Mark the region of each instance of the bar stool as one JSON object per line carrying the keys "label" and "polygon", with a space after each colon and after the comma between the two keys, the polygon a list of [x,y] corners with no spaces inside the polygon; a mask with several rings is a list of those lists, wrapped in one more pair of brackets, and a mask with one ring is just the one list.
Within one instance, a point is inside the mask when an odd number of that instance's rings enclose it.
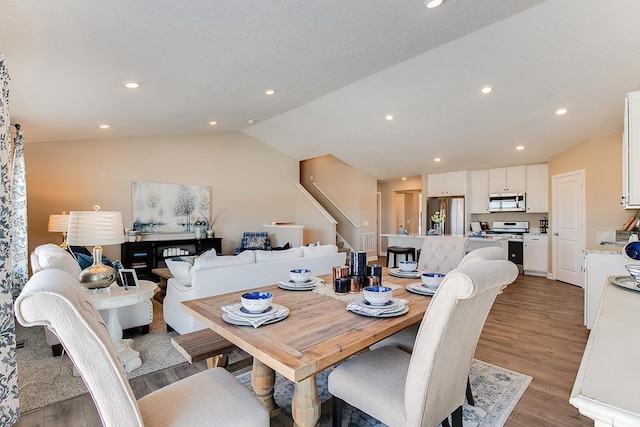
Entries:
{"label": "bar stool", "polygon": [[408,256],[411,255],[411,260],[414,261],[416,260],[415,253],[415,248],[411,247],[389,246],[387,249],[387,261],[386,266],[389,267],[389,262],[392,253],[394,256],[394,268],[398,267],[397,263],[397,259],[398,255],[405,255],[405,260],[408,260]]}

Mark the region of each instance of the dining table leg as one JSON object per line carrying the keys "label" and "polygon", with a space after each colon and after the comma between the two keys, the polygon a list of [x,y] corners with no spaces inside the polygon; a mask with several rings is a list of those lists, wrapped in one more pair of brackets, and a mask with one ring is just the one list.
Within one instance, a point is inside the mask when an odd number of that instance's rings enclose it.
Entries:
{"label": "dining table leg", "polygon": [[292,404],[292,414],[295,426],[306,427],[312,427],[316,425],[320,417],[321,406],[317,388],[317,380],[316,375],[313,375],[295,384],[294,394]]}
{"label": "dining table leg", "polygon": [[275,374],[274,370],[254,357],[253,362],[251,378],[251,382],[253,390],[256,396],[267,410],[270,412],[270,416],[272,417],[280,413],[280,409],[275,402],[274,395]]}

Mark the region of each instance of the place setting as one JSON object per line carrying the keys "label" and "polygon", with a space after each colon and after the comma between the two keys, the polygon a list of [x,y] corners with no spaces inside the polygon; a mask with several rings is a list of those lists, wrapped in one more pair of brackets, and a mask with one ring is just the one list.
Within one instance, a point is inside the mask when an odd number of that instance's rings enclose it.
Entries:
{"label": "place setting", "polygon": [[290,281],[278,281],[278,287],[285,290],[298,291],[314,290],[319,284],[324,284],[323,280],[317,277],[311,277],[311,269],[294,269],[290,271]]}
{"label": "place setting", "polygon": [[223,312],[222,318],[225,322],[240,326],[252,326],[255,328],[267,324],[275,323],[284,319],[289,315],[289,310],[287,307],[273,303],[273,295],[269,292],[260,292],[256,291],[246,293],[241,296],[241,302],[234,304],[221,307]]}
{"label": "place setting", "polygon": [[389,268],[389,275],[400,278],[406,278],[415,279],[420,278],[421,272],[417,268],[417,262],[413,261],[401,261],[398,263],[399,267],[397,268]]}
{"label": "place setting", "polygon": [[422,273],[420,276],[422,280],[422,283],[410,284],[406,286],[407,291],[417,294],[425,296],[433,296],[437,290],[445,276],[444,274],[434,273]]}
{"label": "place setting", "polygon": [[362,295],[348,302],[346,309],[360,315],[375,317],[393,317],[403,315],[409,311],[408,300],[392,297],[392,288],[384,286],[368,286],[362,289]]}

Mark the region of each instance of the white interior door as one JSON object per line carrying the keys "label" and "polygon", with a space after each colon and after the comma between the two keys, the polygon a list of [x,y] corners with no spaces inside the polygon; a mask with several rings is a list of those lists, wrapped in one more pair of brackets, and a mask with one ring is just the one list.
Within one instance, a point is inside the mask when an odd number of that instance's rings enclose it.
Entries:
{"label": "white interior door", "polygon": [[582,272],[583,254],[585,243],[585,184],[584,170],[552,176],[552,198],[553,204],[551,221],[552,241],[553,275],[556,280],[583,287],[584,276]]}

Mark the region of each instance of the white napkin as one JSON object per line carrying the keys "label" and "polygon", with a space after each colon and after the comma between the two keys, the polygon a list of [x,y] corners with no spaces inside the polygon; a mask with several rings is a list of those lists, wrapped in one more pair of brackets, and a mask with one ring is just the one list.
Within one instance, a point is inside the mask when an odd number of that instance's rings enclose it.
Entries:
{"label": "white napkin", "polygon": [[389,306],[380,307],[382,308],[365,307],[357,303],[361,299],[355,299],[350,301],[347,305],[347,310],[358,313],[373,316],[378,316],[382,314],[393,312],[400,311],[408,304],[408,301],[404,299],[394,298],[391,300],[395,303]]}
{"label": "white napkin", "polygon": [[278,309],[271,313],[266,314],[263,316],[244,316],[238,313],[238,311],[242,304],[240,303],[230,305],[222,307],[222,311],[226,313],[230,318],[237,320],[249,322],[254,328],[256,328],[271,320],[278,319],[286,317],[289,313],[289,309],[283,306],[278,306]]}

